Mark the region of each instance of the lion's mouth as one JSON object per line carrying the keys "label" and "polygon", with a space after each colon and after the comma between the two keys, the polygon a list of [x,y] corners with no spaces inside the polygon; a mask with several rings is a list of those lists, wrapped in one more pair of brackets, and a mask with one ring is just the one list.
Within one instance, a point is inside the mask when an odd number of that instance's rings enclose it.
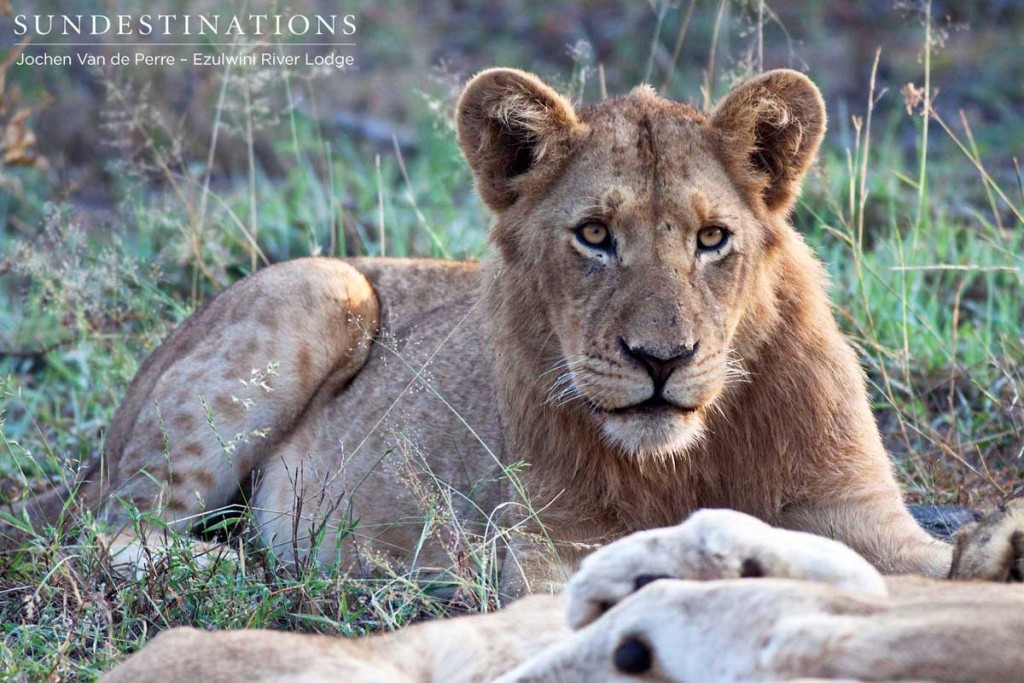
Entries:
{"label": "lion's mouth", "polygon": [[647,399],[642,402],[607,410],[606,412],[617,414],[623,414],[628,415],[633,414],[640,415],[666,411],[672,411],[686,414],[695,413],[699,408],[695,406],[682,406],[671,402],[666,399],[660,394],[656,394]]}

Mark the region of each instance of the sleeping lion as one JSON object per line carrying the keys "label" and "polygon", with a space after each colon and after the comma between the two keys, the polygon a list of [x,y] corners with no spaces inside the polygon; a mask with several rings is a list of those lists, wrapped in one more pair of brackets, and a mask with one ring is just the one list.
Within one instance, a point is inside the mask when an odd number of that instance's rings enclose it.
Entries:
{"label": "sleeping lion", "polygon": [[170,683],[187,680],[294,683],[349,681],[396,683],[655,681],[678,683],[741,683],[803,680],[910,681],[998,683],[1024,680],[1024,587],[1019,582],[1024,565],[1024,499],[1018,499],[961,534],[957,547],[958,561],[987,568],[986,578],[1017,583],[938,580],[905,576],[883,577],[871,564],[838,541],[773,527],[742,513],[728,510],[700,510],[679,526],[636,533],[602,548],[586,558],[562,595],[530,595],[498,613],[422,623],[392,634],[351,640],[254,630],[210,633],[183,627],[166,632],[102,679],[101,683]]}

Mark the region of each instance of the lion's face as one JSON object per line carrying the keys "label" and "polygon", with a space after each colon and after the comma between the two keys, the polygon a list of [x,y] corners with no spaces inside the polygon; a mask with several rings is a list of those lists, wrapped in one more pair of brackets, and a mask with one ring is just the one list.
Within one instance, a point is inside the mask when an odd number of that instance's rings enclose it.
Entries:
{"label": "lion's face", "polygon": [[727,386],[744,375],[735,337],[780,226],[774,217],[788,211],[800,177],[820,139],[824,113],[814,128],[809,115],[780,100],[779,90],[810,86],[812,104],[821,105],[816,91],[804,77],[786,71],[751,81],[757,91],[730,95],[710,119],[690,107],[664,100],[647,87],[576,114],[541,83],[518,80],[517,72],[503,70],[482,74],[494,74],[484,96],[469,86],[460,106],[460,140],[477,174],[479,190],[499,215],[492,234],[505,273],[515,282],[529,282],[534,296],[520,304],[543,319],[547,338],[542,341],[545,399],[552,409],[577,409],[619,449],[634,456],[680,453],[701,437],[706,416]]}
{"label": "lion's face", "polygon": [[636,121],[631,111],[607,105],[582,118],[591,128],[590,140],[549,193],[523,219],[532,228],[521,244],[546,296],[543,309],[556,340],[548,400],[553,406],[584,405],[609,440],[631,453],[678,451],[700,436],[705,415],[728,381],[740,375],[730,347],[767,238],[765,231],[738,194],[705,138],[704,123],[681,107],[660,107]]}

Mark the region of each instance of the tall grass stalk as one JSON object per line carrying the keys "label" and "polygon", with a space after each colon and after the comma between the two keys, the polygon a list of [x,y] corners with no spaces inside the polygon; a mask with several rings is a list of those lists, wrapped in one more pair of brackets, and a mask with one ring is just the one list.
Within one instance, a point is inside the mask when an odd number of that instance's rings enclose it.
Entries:
{"label": "tall grass stalk", "polygon": [[931,60],[932,38],[932,0],[925,0],[924,5],[925,14],[924,67],[924,110],[927,114],[923,118],[921,136],[918,187],[918,201],[916,227],[921,229],[927,209],[926,205],[927,197],[927,168],[929,117],[927,113],[931,110]]}
{"label": "tall grass stalk", "polygon": [[675,73],[676,68],[692,18],[696,0],[690,0],[686,12],[676,36],[675,42],[664,79],[660,88],[660,92],[665,93]]}
{"label": "tall grass stalk", "polygon": [[728,0],[720,0],[713,29],[709,52],[708,63],[703,91],[703,107],[705,111],[710,110],[714,97],[714,84],[717,54],[717,48],[723,20],[728,2]]}

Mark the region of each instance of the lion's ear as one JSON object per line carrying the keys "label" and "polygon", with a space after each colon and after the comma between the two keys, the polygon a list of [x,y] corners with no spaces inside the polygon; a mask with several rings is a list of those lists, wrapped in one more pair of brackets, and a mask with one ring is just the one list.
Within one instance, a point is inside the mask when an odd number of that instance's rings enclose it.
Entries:
{"label": "lion's ear", "polygon": [[580,125],[572,106],[563,98],[535,76],[519,70],[499,68],[484,71],[469,81],[457,105],[457,126],[459,143],[476,177],[478,193],[493,210],[501,210],[513,204],[518,196],[516,180],[542,164],[554,164],[566,148],[572,132]]}
{"label": "lion's ear", "polygon": [[720,133],[721,151],[731,172],[746,181],[759,193],[768,209],[773,212],[789,212],[799,193],[801,180],[815,157],[826,128],[826,112],[820,92],[810,79],[796,71],[781,69],[767,72],[744,82],[728,93],[711,114],[711,123]]}

